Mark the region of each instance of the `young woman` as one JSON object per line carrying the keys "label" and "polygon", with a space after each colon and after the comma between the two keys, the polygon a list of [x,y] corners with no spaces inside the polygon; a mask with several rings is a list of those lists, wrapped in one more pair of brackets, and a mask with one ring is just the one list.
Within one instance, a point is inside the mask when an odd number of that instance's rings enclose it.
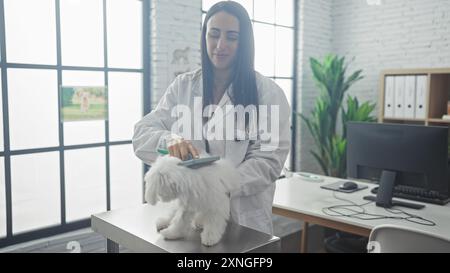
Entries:
{"label": "young woman", "polygon": [[[136,124],[133,140],[133,144],[136,155],[150,166],[158,156],[157,149],[163,140],[167,142],[170,155],[185,160],[190,155],[197,157],[201,154],[217,155],[228,160],[234,164],[241,178],[240,189],[231,194],[231,216],[234,221],[242,225],[271,234],[273,233],[271,213],[276,180],[280,174],[290,148],[290,109],[283,91],[270,79],[263,76],[254,70],[254,39],[251,21],[246,11],[240,4],[230,1],[223,1],[212,6],[206,15],[201,36],[202,68],[195,71],[179,75],[169,87],[155,109]],[[203,134],[211,126],[212,116],[217,120],[224,120],[230,113],[228,106],[256,106],[258,122],[275,121],[271,128],[279,128],[271,139],[276,141],[276,146],[264,147],[264,140],[259,135],[265,132],[257,131],[256,138],[231,139],[225,137],[226,132],[232,130],[234,136],[236,127],[225,128],[224,138],[210,139]],[[177,118],[172,116],[173,108],[181,105],[186,106],[194,112],[198,110],[210,110],[208,116],[198,121],[192,121],[189,128],[197,132],[196,125],[200,124],[201,139],[178,136],[177,132],[173,132]],[[250,114],[243,122],[247,132],[252,128]],[[264,116],[259,111],[265,107],[270,110]],[[278,110],[272,112],[273,105]]]}

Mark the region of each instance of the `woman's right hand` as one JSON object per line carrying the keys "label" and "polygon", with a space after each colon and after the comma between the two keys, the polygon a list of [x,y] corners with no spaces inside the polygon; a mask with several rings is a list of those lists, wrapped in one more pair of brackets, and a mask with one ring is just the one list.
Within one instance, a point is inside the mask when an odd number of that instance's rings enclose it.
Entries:
{"label": "woman's right hand", "polygon": [[178,140],[173,142],[168,145],[168,149],[170,156],[172,156],[180,158],[181,160],[185,160],[189,159],[189,154],[191,154],[193,159],[194,158],[198,158],[199,154],[197,150],[192,144],[189,140],[180,139]]}

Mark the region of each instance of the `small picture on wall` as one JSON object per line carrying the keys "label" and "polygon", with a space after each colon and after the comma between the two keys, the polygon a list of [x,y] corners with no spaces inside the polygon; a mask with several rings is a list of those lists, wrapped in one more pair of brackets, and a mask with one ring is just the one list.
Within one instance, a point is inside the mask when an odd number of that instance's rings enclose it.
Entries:
{"label": "small picture on wall", "polygon": [[102,120],[108,120],[108,99],[106,86],[61,86],[61,91],[60,95],[61,99],[61,122],[79,121]]}

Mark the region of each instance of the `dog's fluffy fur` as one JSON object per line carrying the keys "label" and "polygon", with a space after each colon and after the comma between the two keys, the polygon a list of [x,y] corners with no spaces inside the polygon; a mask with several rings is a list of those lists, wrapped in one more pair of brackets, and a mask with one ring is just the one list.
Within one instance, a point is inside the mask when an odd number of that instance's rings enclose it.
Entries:
{"label": "dog's fluffy fur", "polygon": [[145,176],[146,185],[145,198],[148,203],[155,205],[158,201],[167,202],[178,199],[179,205],[168,217],[159,219],[156,224],[158,231],[162,234],[165,239],[176,239],[185,237],[192,228],[199,229],[203,229],[200,235],[202,244],[207,246],[211,246],[219,242],[226,228],[230,215],[230,192],[239,187],[239,178],[235,168],[228,162],[222,159],[211,164],[194,169],[177,165],[181,160],[175,157],[167,156],[159,158],[152,166],[150,170]]}

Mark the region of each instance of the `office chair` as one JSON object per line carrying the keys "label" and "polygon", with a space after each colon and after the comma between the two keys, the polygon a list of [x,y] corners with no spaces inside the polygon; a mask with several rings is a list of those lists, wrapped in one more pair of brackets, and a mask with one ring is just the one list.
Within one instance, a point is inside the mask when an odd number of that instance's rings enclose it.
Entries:
{"label": "office chair", "polygon": [[420,230],[407,227],[386,224],[377,226],[372,230],[369,237],[368,250],[369,253],[391,253],[395,252],[408,253],[450,253],[450,239],[446,238]]}

